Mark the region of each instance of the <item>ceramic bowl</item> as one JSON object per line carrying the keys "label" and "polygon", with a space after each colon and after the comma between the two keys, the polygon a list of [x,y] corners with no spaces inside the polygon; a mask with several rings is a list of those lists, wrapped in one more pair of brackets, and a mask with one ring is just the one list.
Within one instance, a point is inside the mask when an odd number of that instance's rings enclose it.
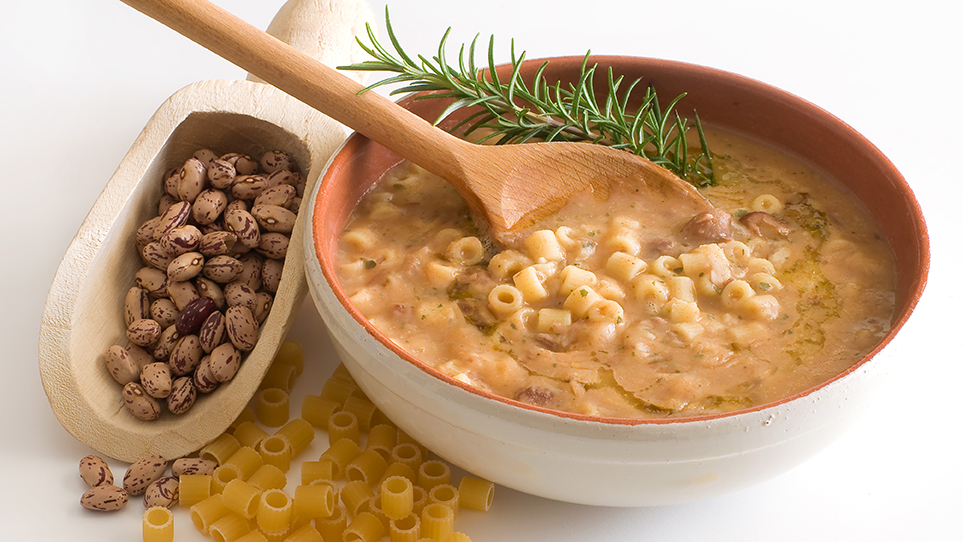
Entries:
{"label": "ceramic bowl", "polygon": [[[519,491],[568,502],[610,506],[641,506],[679,503],[723,494],[772,478],[811,457],[841,433],[869,403],[886,370],[889,351],[885,349],[910,316],[924,288],[929,262],[927,231],[916,200],[900,173],[870,142],[834,116],[804,100],[757,81],[713,69],[670,61],[628,57],[597,57],[592,60],[630,79],[642,77],[665,97],[688,93],[680,106],[721,127],[747,134],[802,156],[840,181],[877,217],[895,250],[898,272],[896,309],[890,332],[869,354],[830,381],[778,402],[720,415],[674,419],[617,419],[586,416],[541,409],[475,389],[426,366],[391,343],[351,305],[335,276],[336,240],[358,198],[399,158],[358,134],[351,136],[329,163],[307,210],[311,226],[306,267],[310,292],[345,365],[374,403],[404,430],[445,459],[475,474]],[[576,75],[583,58],[551,58],[545,77],[566,80]],[[433,100],[414,102],[408,97],[401,104],[432,120],[443,106]],[[528,75],[543,61],[534,59],[527,64]]]}

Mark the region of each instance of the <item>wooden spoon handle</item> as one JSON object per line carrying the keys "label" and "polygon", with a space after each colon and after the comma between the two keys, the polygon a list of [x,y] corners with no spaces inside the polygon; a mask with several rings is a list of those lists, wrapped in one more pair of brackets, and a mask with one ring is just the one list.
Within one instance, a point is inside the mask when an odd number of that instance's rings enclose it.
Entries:
{"label": "wooden spoon handle", "polygon": [[435,127],[423,119],[374,92],[361,92],[363,86],[292,47],[205,0],[121,0],[125,3],[336,120],[363,134],[380,144],[452,182],[458,182],[462,176],[459,171],[460,155],[471,150],[471,145]]}

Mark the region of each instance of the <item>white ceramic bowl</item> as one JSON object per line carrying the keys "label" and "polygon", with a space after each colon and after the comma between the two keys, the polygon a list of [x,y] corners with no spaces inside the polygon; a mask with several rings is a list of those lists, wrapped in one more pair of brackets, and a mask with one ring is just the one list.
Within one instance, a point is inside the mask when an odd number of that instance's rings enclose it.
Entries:
{"label": "white ceramic bowl", "polygon": [[[643,76],[665,96],[689,93],[680,107],[697,109],[701,117],[721,126],[752,135],[799,154],[842,181],[880,221],[896,252],[899,279],[896,311],[891,331],[870,354],[830,381],[787,399],[750,409],[714,416],[659,420],[600,418],[541,409],[477,390],[424,365],[391,343],[351,306],[335,277],[333,261],[337,238],[351,210],[364,191],[399,158],[361,136],[353,135],[330,161],[307,210],[312,235],[305,235],[309,289],[344,364],[375,404],[402,429],[447,460],[479,476],[526,493],[576,503],[611,506],[642,506],[671,504],[719,495],[769,479],[806,460],[844,431],[871,400],[886,368],[884,348],[909,317],[925,285],[929,259],[927,233],[918,205],[898,170],[870,143],[838,119],[806,101],[753,80],[707,68],[659,60],[628,57],[598,57],[593,60],[631,78]],[[582,58],[552,58],[546,77],[569,78],[576,74]],[[401,102],[430,119],[442,108],[432,100],[415,103],[408,99]],[[528,73],[542,61],[529,61]]]}

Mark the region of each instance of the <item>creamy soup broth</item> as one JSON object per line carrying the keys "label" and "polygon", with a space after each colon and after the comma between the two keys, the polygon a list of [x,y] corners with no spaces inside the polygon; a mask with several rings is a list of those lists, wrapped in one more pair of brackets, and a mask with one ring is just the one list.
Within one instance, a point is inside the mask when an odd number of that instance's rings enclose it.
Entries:
{"label": "creamy soup broth", "polygon": [[807,389],[839,374],[872,348],[889,329],[894,303],[895,273],[891,250],[877,225],[845,192],[800,160],[750,140],[709,129],[717,185],[700,190],[725,215],[715,213],[706,228],[661,206],[638,201],[631,187],[616,188],[604,202],[589,194],[575,199],[554,216],[495,247],[474,225],[463,200],[446,182],[407,162],[392,169],[359,203],[339,242],[338,264],[340,280],[351,301],[385,335],[416,358],[465,383],[517,401],[580,414],[622,417],[670,417],[720,413],[767,403]]}

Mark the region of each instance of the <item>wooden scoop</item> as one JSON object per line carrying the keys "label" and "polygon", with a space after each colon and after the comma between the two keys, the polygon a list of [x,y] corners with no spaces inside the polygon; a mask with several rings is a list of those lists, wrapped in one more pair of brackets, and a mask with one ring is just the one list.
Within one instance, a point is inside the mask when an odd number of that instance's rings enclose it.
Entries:
{"label": "wooden scoop", "polygon": [[475,216],[486,223],[492,236],[497,239],[512,230],[524,227],[560,208],[574,194],[590,188],[604,197],[615,183],[632,183],[640,188],[639,198],[656,198],[683,215],[692,216],[713,208],[693,187],[665,169],[627,152],[587,143],[536,143],[523,145],[481,146],[458,139],[374,92],[359,93],[363,87],[345,76],[204,0],[122,0],[126,3],[311,106],[448,181],[462,194]]}

